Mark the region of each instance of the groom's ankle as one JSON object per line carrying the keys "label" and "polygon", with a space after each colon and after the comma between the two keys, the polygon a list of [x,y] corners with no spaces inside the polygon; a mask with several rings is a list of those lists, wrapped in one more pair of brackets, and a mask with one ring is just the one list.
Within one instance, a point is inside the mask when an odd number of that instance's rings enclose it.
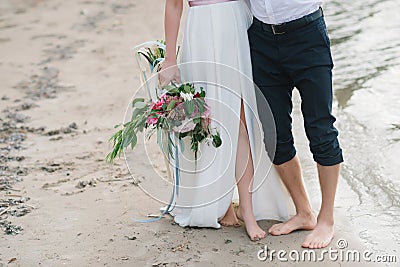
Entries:
{"label": "groom's ankle", "polygon": [[322,216],[320,214],[317,218],[317,225],[324,226],[333,226],[334,224],[334,220],[333,216]]}
{"label": "groom's ankle", "polygon": [[315,218],[315,217],[311,209],[304,209],[306,210],[301,210],[297,211],[296,215],[301,216],[299,217],[311,218]]}

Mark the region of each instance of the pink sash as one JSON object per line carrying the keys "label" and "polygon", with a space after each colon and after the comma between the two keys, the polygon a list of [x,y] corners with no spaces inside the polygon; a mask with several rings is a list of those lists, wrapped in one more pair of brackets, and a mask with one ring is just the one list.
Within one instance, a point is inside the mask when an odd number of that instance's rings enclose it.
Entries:
{"label": "pink sash", "polygon": [[235,1],[237,0],[189,0],[188,2],[190,7],[205,5],[221,3],[226,2]]}

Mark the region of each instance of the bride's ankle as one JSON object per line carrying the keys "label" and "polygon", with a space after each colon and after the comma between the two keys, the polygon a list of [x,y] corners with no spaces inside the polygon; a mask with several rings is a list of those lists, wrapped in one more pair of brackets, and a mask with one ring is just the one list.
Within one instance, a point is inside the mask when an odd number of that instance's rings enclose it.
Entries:
{"label": "bride's ankle", "polygon": [[255,218],[253,212],[251,210],[243,208],[244,207],[239,206],[237,212],[237,217],[242,220],[246,220],[250,219],[251,220],[255,220]]}

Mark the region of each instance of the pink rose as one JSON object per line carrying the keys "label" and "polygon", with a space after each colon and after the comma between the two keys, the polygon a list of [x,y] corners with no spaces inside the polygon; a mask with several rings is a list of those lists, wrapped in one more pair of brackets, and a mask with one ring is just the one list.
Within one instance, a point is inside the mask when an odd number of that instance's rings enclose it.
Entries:
{"label": "pink rose", "polygon": [[160,100],[158,101],[157,102],[152,104],[152,110],[161,110],[164,103],[164,102]]}
{"label": "pink rose", "polygon": [[157,124],[158,120],[158,118],[154,117],[150,117],[148,118],[147,119],[147,124],[152,125],[153,125]]}

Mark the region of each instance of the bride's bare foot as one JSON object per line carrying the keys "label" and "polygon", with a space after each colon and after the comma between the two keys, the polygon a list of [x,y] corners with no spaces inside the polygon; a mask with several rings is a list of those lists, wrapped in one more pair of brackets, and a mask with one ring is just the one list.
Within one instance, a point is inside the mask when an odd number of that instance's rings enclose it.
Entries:
{"label": "bride's bare foot", "polygon": [[230,226],[239,227],[240,225],[240,224],[237,217],[235,212],[234,211],[233,205],[231,204],[223,218],[219,221],[220,224],[224,226]]}
{"label": "bride's bare foot", "polygon": [[312,213],[308,213],[306,214],[297,214],[286,222],[276,224],[271,227],[268,232],[272,235],[285,235],[290,233],[296,230],[312,230],[315,228],[317,221],[315,217]]}
{"label": "bride's bare foot", "polygon": [[313,231],[307,236],[305,240],[302,244],[302,247],[307,248],[314,249],[318,249],[327,247],[330,243],[334,236],[334,227],[333,223],[330,223],[318,222],[317,225]]}
{"label": "bride's bare foot", "polygon": [[266,237],[266,232],[260,228],[252,212],[243,211],[239,205],[237,212],[237,218],[245,222],[245,225],[248,236],[249,236],[251,241],[258,241]]}

